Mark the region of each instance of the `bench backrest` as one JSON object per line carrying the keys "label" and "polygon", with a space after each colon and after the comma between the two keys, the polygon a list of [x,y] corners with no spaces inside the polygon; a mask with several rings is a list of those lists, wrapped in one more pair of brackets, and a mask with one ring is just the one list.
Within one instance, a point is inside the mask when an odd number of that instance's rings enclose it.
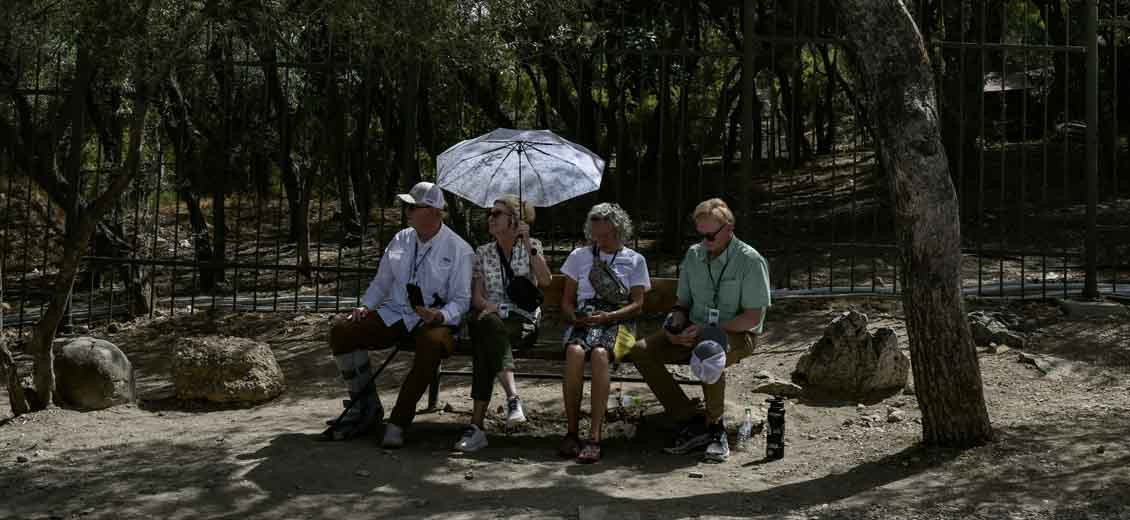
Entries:
{"label": "bench backrest", "polygon": [[[668,312],[676,302],[677,278],[651,278],[652,287],[650,291],[645,294],[643,314],[662,314]],[[557,310],[560,306],[564,289],[566,276],[559,274],[553,275],[550,286],[544,290],[543,310]]]}

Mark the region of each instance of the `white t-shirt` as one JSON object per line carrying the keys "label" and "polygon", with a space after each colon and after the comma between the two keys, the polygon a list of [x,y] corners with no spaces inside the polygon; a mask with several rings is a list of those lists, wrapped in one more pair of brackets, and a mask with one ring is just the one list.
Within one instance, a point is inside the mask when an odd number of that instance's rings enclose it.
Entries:
{"label": "white t-shirt", "polygon": [[[600,253],[600,258],[606,263],[611,262],[612,269],[623,284],[630,289],[637,286],[643,287],[645,291],[650,290],[651,286],[649,273],[645,258],[640,254],[625,246],[618,253],[612,254]],[[590,282],[588,277],[593,265],[593,250],[592,246],[578,248],[571,252],[561,268],[561,272],[578,283],[578,301],[584,301],[595,297],[595,291]]]}

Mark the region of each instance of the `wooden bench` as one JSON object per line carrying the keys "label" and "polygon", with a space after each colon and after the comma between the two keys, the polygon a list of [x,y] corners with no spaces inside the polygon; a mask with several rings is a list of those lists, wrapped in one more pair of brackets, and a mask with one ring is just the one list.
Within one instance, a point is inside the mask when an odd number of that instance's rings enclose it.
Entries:
{"label": "wooden bench", "polygon": [[[542,307],[542,317],[536,342],[531,347],[515,350],[514,358],[521,359],[564,361],[563,337],[566,326],[561,318],[560,309],[565,283],[565,275],[554,275],[548,288],[544,290],[544,301]],[[645,296],[643,313],[638,320],[637,334],[645,336],[657,330],[665,316],[676,302],[677,278],[651,278],[652,288]],[[440,380],[444,376],[471,376],[471,371],[443,371],[442,362],[428,391],[428,409],[434,409],[437,404]],[[464,327],[452,357],[469,357],[472,352],[472,345]],[[561,379],[561,373],[541,373],[515,372],[515,378],[538,379]],[[642,378],[613,375],[612,382],[643,382]],[[681,381],[682,384],[701,385],[696,381]],[[622,361],[630,362],[630,355]]]}

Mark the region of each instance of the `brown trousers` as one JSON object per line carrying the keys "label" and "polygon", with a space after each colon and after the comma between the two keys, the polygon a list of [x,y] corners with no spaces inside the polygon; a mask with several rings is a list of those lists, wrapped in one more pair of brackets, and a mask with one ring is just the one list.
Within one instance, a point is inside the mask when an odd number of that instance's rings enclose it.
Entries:
{"label": "brown trousers", "polygon": [[[684,364],[689,362],[692,348],[671,343],[662,330],[642,340],[637,341],[630,354],[632,360],[654,394],[671,418],[680,422],[686,421],[702,412],[685,393],[666,368],[664,364]],[[716,383],[702,386],[707,424],[713,424],[723,417],[725,409],[725,371]],[[726,357],[727,368],[752,354],[756,345],[756,336],[752,333],[727,333],[730,349]]]}
{"label": "brown trousers", "polygon": [[433,380],[442,358],[450,355],[455,349],[455,340],[449,327],[441,324],[421,324],[409,333],[401,320],[387,326],[376,312],[370,312],[365,319],[356,322],[346,319],[336,321],[330,331],[330,346],[334,356],[359,350],[385,350],[401,343],[414,345],[414,358],[412,367],[402,385],[395,405],[389,417],[389,422],[405,429],[413,421],[417,404]]}

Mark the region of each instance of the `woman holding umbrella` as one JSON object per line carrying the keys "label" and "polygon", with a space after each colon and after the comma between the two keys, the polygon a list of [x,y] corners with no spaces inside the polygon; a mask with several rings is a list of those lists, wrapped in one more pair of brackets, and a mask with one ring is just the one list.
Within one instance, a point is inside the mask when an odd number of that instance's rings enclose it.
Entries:
{"label": "woman holding umbrella", "polygon": [[[566,260],[561,269],[566,278],[561,307],[565,320],[572,325],[565,335],[566,363],[563,388],[568,430],[559,447],[559,453],[565,457],[575,457],[580,463],[592,463],[600,460],[602,428],[610,386],[610,363],[618,336],[633,337],[635,333],[635,318],[642,312],[644,294],[651,286],[646,260],[643,256],[624,245],[632,234],[632,224],[626,212],[616,204],[602,203],[591,208],[584,225],[584,233],[589,245],[575,249]],[[587,359],[592,366],[591,411],[591,428],[589,440],[582,441],[578,435],[580,403],[583,387],[584,365]]]}
{"label": "woman holding umbrella", "polygon": [[525,414],[514,382],[512,349],[533,339],[540,314],[539,287],[547,287],[552,279],[539,240],[530,237],[530,226],[536,217],[533,205],[521,202],[517,196],[507,194],[496,198],[488,216],[488,229],[494,240],[477,248],[472,271],[472,313],[469,326],[473,349],[472,391],[473,409],[471,421],[454,449],[471,453],[488,445],[484,427],[484,418],[493,390],[494,378],[498,377],[507,396],[507,422],[524,422]]}

